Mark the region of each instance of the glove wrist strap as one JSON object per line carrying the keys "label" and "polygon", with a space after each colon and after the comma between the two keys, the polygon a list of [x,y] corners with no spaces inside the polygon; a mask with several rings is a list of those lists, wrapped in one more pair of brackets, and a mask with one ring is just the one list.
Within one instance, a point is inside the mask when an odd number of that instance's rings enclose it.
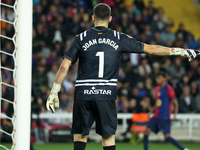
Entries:
{"label": "glove wrist strap", "polygon": [[185,50],[181,48],[170,48],[170,55],[177,55],[184,56],[185,52]]}
{"label": "glove wrist strap", "polygon": [[53,86],[51,92],[52,94],[56,94],[60,91],[61,85],[62,84],[58,84],[55,82],[54,81]]}

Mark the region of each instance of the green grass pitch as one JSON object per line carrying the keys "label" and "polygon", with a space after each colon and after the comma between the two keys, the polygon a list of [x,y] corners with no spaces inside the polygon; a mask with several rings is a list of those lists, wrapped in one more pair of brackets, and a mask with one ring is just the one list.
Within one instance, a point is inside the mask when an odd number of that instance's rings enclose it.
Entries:
{"label": "green grass pitch", "polygon": [[[71,143],[50,143],[48,144],[34,144],[34,146],[35,150],[73,150],[73,144]],[[154,142],[149,144],[149,150],[178,150],[177,148],[172,145],[168,143],[156,143]],[[143,150],[143,146],[141,142],[141,144],[133,145],[129,143],[118,143],[116,144],[117,148],[115,149],[120,150]],[[87,150],[103,150],[103,149],[100,143],[88,143],[86,149]],[[200,143],[192,143],[186,142],[188,143],[182,143],[183,145],[191,150],[200,150]],[[10,146],[10,144],[4,144],[2,145]]]}

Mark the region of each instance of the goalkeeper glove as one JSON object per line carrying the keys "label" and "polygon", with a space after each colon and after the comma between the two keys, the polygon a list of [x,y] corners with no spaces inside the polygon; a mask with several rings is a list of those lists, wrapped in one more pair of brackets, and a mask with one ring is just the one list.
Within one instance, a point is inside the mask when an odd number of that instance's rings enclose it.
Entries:
{"label": "goalkeeper glove", "polygon": [[187,49],[177,48],[171,48],[170,51],[170,55],[179,55],[184,57],[188,57],[189,61],[189,62],[193,60],[197,55],[195,51],[191,49]]}
{"label": "goalkeeper glove", "polygon": [[59,103],[58,92],[60,91],[61,85],[62,84],[58,84],[54,82],[53,85],[51,92],[47,100],[46,105],[47,110],[52,112],[53,114],[55,112],[55,108],[59,108]]}

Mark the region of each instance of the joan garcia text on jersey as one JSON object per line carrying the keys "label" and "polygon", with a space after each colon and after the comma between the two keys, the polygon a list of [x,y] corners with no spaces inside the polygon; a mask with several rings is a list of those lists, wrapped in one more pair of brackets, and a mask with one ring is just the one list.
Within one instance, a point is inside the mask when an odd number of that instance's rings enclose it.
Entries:
{"label": "joan garcia text on jersey", "polygon": [[113,40],[105,38],[99,38],[98,40],[96,39],[89,40],[89,41],[85,43],[82,47],[85,52],[90,46],[97,44],[106,44],[112,47],[116,50],[120,47],[116,44],[117,43],[113,41]]}

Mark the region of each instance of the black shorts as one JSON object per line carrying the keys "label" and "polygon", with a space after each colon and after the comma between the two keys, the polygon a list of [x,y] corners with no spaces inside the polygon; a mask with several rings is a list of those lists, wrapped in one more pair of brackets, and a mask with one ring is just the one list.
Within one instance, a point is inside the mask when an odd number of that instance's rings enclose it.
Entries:
{"label": "black shorts", "polygon": [[89,135],[90,130],[93,123],[95,120],[96,126],[96,133],[102,136],[105,136],[114,135],[116,131],[117,127],[117,113],[115,100],[101,100],[93,101],[79,100],[75,100],[74,102],[73,119],[72,130],[72,134],[76,134]]}

